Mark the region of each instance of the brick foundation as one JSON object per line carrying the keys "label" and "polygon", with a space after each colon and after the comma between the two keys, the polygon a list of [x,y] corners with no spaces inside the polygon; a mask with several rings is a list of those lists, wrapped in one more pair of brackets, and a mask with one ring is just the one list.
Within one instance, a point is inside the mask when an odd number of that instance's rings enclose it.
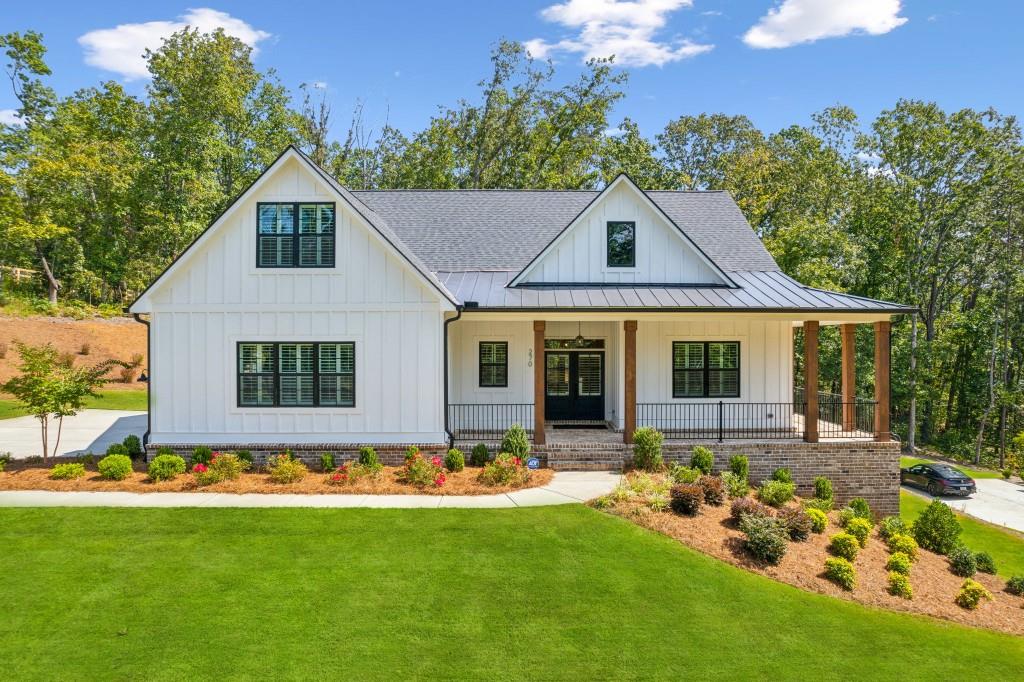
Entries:
{"label": "brick foundation", "polygon": [[[313,467],[319,467],[321,454],[329,453],[334,455],[336,464],[358,459],[359,449],[366,446],[372,447],[376,450],[380,463],[390,466],[403,465],[406,448],[415,445],[425,456],[444,455],[447,451],[447,446],[443,444],[367,444],[350,445],[328,444],[233,444],[212,444],[208,446],[214,451],[233,452],[247,449],[252,455],[254,464],[262,465],[273,455],[290,450],[296,458]],[[188,459],[197,444],[149,444],[147,448],[147,461],[151,460],[156,454],[158,448],[170,448],[176,454]]]}

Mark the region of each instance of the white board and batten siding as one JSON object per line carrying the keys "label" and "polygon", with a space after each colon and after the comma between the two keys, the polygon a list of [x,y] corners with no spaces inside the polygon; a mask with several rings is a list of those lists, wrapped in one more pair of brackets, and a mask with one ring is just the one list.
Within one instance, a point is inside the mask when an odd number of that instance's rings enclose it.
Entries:
{"label": "white board and batten siding", "polygon": [[[295,157],[272,170],[252,195],[242,200],[216,229],[185,255],[186,260],[151,292],[152,443],[435,443],[444,441],[442,377],[443,308],[439,294],[336,194]],[[354,408],[300,407],[238,407],[236,343],[245,342],[356,342],[356,399]],[[336,262],[334,268],[256,268],[257,202],[333,201],[336,205]]]}

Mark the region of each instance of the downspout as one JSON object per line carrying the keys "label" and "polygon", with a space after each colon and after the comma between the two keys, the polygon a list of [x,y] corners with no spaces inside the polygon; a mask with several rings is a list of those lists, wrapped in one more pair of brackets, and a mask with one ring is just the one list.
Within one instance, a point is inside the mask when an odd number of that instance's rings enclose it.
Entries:
{"label": "downspout", "polygon": [[151,400],[152,370],[151,339],[151,331],[150,322],[141,318],[140,313],[133,313],[134,319],[147,327],[147,354],[146,359],[149,372],[149,381],[147,384],[147,428],[142,440],[144,450],[147,445],[148,445],[151,431]]}
{"label": "downspout", "polygon": [[450,324],[460,319],[462,315],[463,309],[463,305],[459,305],[455,307],[457,314],[452,318],[444,320],[443,331],[443,389],[444,429],[448,439],[448,449],[454,448],[454,435],[450,429],[449,408],[448,410],[449,396],[449,355],[448,351],[449,329]]}

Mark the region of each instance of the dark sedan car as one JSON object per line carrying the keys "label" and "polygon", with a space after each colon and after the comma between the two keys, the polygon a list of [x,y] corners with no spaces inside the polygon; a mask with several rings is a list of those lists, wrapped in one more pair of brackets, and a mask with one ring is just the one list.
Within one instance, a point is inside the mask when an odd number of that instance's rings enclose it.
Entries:
{"label": "dark sedan car", "polygon": [[972,494],[976,491],[975,481],[964,473],[949,465],[937,463],[933,464],[919,464],[906,468],[901,469],[901,483],[925,489],[933,496],[952,495],[966,496]]}

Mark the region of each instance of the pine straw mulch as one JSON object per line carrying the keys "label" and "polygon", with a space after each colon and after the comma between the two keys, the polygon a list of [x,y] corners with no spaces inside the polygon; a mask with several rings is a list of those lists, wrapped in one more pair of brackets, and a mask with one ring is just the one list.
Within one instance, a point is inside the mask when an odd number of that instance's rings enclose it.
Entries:
{"label": "pine straw mulch", "polygon": [[[117,491],[142,493],[159,492],[187,492],[285,494],[371,494],[482,495],[505,493],[513,490],[548,485],[554,473],[548,469],[532,470],[527,485],[517,487],[505,486],[486,486],[477,480],[481,468],[467,467],[462,472],[446,473],[447,479],[443,486],[416,487],[396,480],[400,467],[385,467],[380,476],[375,479],[365,478],[355,483],[332,485],[327,483],[327,473],[311,469],[303,480],[289,484],[281,484],[271,481],[268,474],[260,472],[245,472],[238,479],[201,487],[196,485],[191,474],[184,474],[170,481],[150,482],[144,464],[136,464],[134,473],[123,481],[102,480],[93,465],[87,466],[86,476],[73,480],[51,480],[48,465],[13,462],[0,475],[0,490],[95,491]],[[55,461],[74,461],[63,458]]]}
{"label": "pine straw mulch", "polygon": [[975,577],[993,596],[993,600],[984,600],[974,612],[957,606],[954,601],[964,579],[951,573],[946,557],[921,549],[909,575],[914,599],[908,600],[888,594],[888,572],[885,567],[889,555],[886,544],[874,529],[866,547],[861,549],[855,561],[857,584],[853,592],[847,592],[824,577],[824,562],[831,555],[827,550],[830,536],[841,531],[836,512],[831,512],[829,525],[823,534],[812,534],[806,542],[789,542],[787,552],[779,565],[773,566],[751,558],[743,548],[743,535],[730,519],[730,501],[719,507],[703,505],[696,517],[681,516],[668,511],[655,513],[639,501],[631,499],[616,503],[606,510],[632,522],[675,539],[701,552],[742,568],[803,589],[880,608],[930,616],[966,625],[990,629],[1024,636],[1024,598],[1006,593],[1006,579],[978,572]]}

